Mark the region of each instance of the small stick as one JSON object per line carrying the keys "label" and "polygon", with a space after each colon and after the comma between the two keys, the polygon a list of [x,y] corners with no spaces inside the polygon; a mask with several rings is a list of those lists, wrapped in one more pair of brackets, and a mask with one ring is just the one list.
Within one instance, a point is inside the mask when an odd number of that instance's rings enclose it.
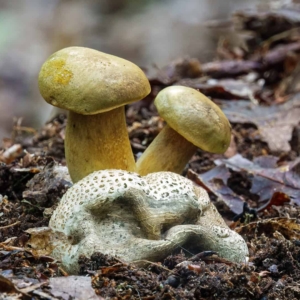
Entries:
{"label": "small stick", "polygon": [[169,269],[165,267],[163,267],[163,266],[153,262],[146,260],[139,260],[131,262],[133,264],[137,263],[142,262],[157,266],[158,267],[164,269],[164,270],[173,274],[177,275],[176,273]]}
{"label": "small stick", "polygon": [[0,230],[15,226],[16,225],[20,223],[20,221],[16,221],[18,222],[12,223],[12,224],[0,227]]}

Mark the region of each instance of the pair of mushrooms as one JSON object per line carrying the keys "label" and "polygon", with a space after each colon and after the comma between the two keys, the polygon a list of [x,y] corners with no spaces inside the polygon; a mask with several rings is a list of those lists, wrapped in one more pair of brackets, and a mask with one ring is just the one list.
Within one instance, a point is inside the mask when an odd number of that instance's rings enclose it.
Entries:
{"label": "pair of mushrooms", "polygon": [[155,104],[160,115],[166,120],[167,124],[135,164],[126,128],[124,105],[143,98],[150,92],[149,82],[142,71],[135,65],[122,59],[87,48],[71,47],[54,53],[43,65],[39,77],[39,88],[45,100],[53,105],[69,110],[65,144],[67,162],[70,174],[74,184],[63,197],[51,218],[49,225],[54,235],[52,255],[61,260],[68,271],[74,273],[78,271],[78,257],[82,254],[89,256],[96,251],[115,255],[126,261],[131,261],[140,259],[157,260],[167,256],[172,251],[182,245],[191,249],[213,250],[231,261],[240,262],[247,260],[248,250],[245,241],[236,233],[229,229],[203,189],[199,187],[195,187],[191,181],[175,173],[181,173],[185,165],[198,147],[211,152],[224,152],[230,143],[230,124],[220,109],[212,102],[196,90],[187,87],[175,86],[164,89],[156,97]]}
{"label": "pair of mushrooms", "polygon": [[230,124],[220,108],[202,94],[195,90],[187,87],[177,86],[168,87],[159,93],[154,102],[160,115],[166,120],[167,124],[136,163],[135,162],[127,132],[124,108],[125,105],[142,99],[150,93],[150,85],[143,71],[129,61],[88,48],[78,47],[71,47],[60,50],[49,57],[42,67],[39,76],[39,86],[41,94],[48,103],[69,111],[65,140],[65,154],[70,175],[74,183],[96,170],[113,169],[118,169],[136,172],[142,175],[160,171],[169,171],[181,173],[187,163],[198,147],[210,152],[223,153],[229,145],[231,132]]}

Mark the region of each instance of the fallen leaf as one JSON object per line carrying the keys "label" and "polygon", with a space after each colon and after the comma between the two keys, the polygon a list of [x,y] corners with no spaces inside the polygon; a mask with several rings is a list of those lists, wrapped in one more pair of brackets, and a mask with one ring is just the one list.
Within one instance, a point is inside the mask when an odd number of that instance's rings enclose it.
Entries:
{"label": "fallen leaf", "polygon": [[173,61],[169,64],[165,66],[157,72],[153,78],[148,78],[151,83],[155,82],[166,85],[169,85],[183,78],[192,78],[199,77],[202,73],[201,69],[201,65],[199,61],[195,58],[180,58]]}
{"label": "fallen leaf", "polygon": [[290,199],[285,193],[279,192],[275,192],[269,201],[264,205],[260,207],[259,207],[258,211],[261,211],[270,209],[273,205],[277,206],[281,206],[285,203],[290,201]]}
{"label": "fallen leaf", "polygon": [[233,19],[235,28],[242,28],[245,30],[253,30],[260,37],[264,39],[285,31],[293,27],[299,26],[300,22],[299,14],[298,9],[294,6],[283,6],[277,9],[259,10],[244,10],[236,12]]}
{"label": "fallen leaf", "polygon": [[237,194],[226,184],[231,175],[230,170],[245,173],[251,183],[250,193],[254,194],[259,196],[259,202],[264,202],[268,200],[270,201],[257,210],[267,209],[273,205],[282,205],[290,200],[300,206],[300,176],[299,174],[300,158],[284,166],[277,167],[278,158],[271,156],[264,156],[257,158],[252,162],[244,158],[239,154],[227,159],[219,159],[214,162],[218,165],[206,173],[198,174],[190,169],[188,170],[187,177],[200,186],[213,193],[228,206],[231,211],[238,215],[242,214],[244,210],[244,203],[243,197]]}
{"label": "fallen leaf", "polygon": [[256,105],[247,101],[239,100],[241,101],[220,101],[222,109],[230,122],[237,123],[253,123],[258,127],[260,136],[261,136],[262,140],[266,142],[272,151],[290,151],[291,147],[289,143],[292,137],[293,129],[297,126],[300,121],[300,94],[297,94],[287,102],[280,105],[273,105],[269,107],[265,106]]}
{"label": "fallen leaf", "polygon": [[203,271],[202,270],[201,266],[193,264],[189,264],[188,267],[188,269],[195,272],[195,273],[199,274]]}
{"label": "fallen leaf", "polygon": [[51,229],[47,227],[41,227],[39,228],[30,228],[25,231],[26,233],[30,234],[30,238],[26,244],[27,249],[31,249],[32,252],[37,253],[37,255],[42,256],[46,256],[50,255],[53,250],[53,245],[52,240],[53,238]]}
{"label": "fallen leaf", "polygon": [[251,100],[255,99],[256,94],[261,91],[262,87],[255,83],[245,81],[241,80],[229,79],[220,79],[222,80],[214,79],[210,79],[203,83],[203,78],[189,79],[182,79],[175,84],[187,86],[193,88],[198,89],[206,95],[212,95],[215,97],[219,97],[223,99],[241,99],[245,100],[247,99]]}
{"label": "fallen leaf", "polygon": [[0,293],[16,293],[20,292],[18,290],[12,282],[8,279],[1,275],[0,276]]}
{"label": "fallen leaf", "polygon": [[264,167],[271,162],[266,155],[266,159],[268,162],[264,163],[263,157],[256,159],[252,162],[242,157],[242,156],[238,154],[228,159],[221,159],[214,162],[221,167],[224,163],[227,168],[237,171],[244,171],[248,173],[249,180],[253,183],[250,192],[259,196],[259,201],[262,202],[271,199],[275,192],[280,192],[285,194],[293,200],[291,201],[300,206],[300,179],[299,172],[300,158],[283,166],[277,167],[274,166],[270,167]]}
{"label": "fallen leaf", "polygon": [[50,292],[54,297],[58,297],[62,299],[68,300],[69,299],[86,300],[101,299],[101,296],[96,295],[91,285],[91,277],[75,276],[69,276],[67,277],[61,277],[51,278],[49,283],[49,287],[51,288]]}
{"label": "fallen leaf", "polygon": [[101,274],[104,275],[108,276],[109,275],[115,272],[119,271],[119,270],[121,266],[122,265],[117,265],[119,266],[113,266],[105,267],[101,268]]}
{"label": "fallen leaf", "polygon": [[227,181],[230,176],[230,173],[228,169],[225,165],[220,165],[205,173],[201,174],[196,173],[190,169],[188,171],[187,177],[192,180],[198,185],[203,187],[211,192],[217,196],[219,200],[221,200],[227,205],[230,210],[236,214],[242,213],[243,209],[244,202],[242,198],[234,193],[227,185]]}

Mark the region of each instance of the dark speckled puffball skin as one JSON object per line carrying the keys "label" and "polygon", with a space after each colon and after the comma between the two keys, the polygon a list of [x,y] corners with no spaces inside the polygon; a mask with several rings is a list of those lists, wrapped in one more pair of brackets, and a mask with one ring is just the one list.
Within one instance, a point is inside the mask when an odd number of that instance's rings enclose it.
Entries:
{"label": "dark speckled puffball skin", "polygon": [[170,172],[157,172],[142,177],[135,173],[119,170],[105,170],[94,172],[75,184],[67,192],[61,200],[59,205],[52,215],[49,225],[53,232],[66,237],[56,241],[56,246],[52,255],[61,261],[65,269],[72,274],[78,272],[77,260],[80,255],[91,256],[95,251],[116,256],[127,262],[142,260],[156,261],[164,258],[181,245],[192,245],[200,250],[212,250],[218,252],[220,256],[234,262],[246,262],[249,254],[247,246],[243,238],[234,231],[230,230],[210,200],[204,189],[193,185],[191,181],[177,174]]}

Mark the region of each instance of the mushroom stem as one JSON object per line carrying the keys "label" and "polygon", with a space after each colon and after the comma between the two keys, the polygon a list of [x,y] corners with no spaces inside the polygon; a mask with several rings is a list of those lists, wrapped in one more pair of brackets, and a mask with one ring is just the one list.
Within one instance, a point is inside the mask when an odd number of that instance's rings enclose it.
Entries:
{"label": "mushroom stem", "polygon": [[192,156],[196,151],[197,147],[187,140],[181,135],[174,130],[168,125],[166,125],[138,160],[137,163],[137,173],[143,176],[153,172],[166,171],[171,171],[180,174]]}
{"label": "mushroom stem", "polygon": [[74,183],[78,181],[94,171],[105,169],[120,169],[130,171],[135,171],[136,167],[135,162],[127,132],[124,106],[108,111],[93,115],[83,115],[70,111],[68,117],[65,140],[65,151],[66,159],[70,175]]}

